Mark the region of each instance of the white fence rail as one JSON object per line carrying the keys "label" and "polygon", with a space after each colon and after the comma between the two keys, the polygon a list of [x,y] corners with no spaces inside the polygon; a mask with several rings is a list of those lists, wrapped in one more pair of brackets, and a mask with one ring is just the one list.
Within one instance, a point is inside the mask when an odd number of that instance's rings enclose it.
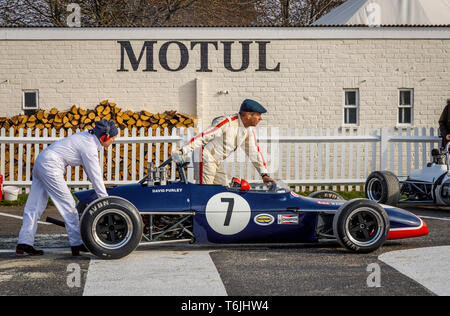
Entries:
{"label": "white fence rail", "polygon": [[[433,128],[419,128],[400,130],[393,128],[369,129],[309,129],[287,128],[256,128],[259,145],[269,167],[269,171],[275,178],[280,179],[299,190],[309,186],[333,186],[356,185],[358,191],[371,171],[388,169],[400,176],[406,176],[411,169],[420,168],[430,161],[431,148],[439,146],[440,139]],[[100,153],[100,162],[104,161],[105,184],[120,184],[135,183],[146,175],[147,162],[152,161],[160,162],[168,158],[172,147],[181,146],[195,135],[194,130],[190,129],[172,129],[170,136],[168,130],[156,130],[155,136],[145,136],[144,130],[125,130],[123,136],[117,138],[116,142],[106,150]],[[9,137],[5,130],[0,129],[0,174],[6,176],[4,184],[28,188],[31,184],[32,165],[36,156],[51,143],[59,139],[55,130],[44,130],[41,136],[32,136],[32,130],[19,130],[18,137]],[[225,162],[226,171],[229,175],[247,179],[250,183],[257,184],[261,183],[261,179],[242,151],[237,149]],[[85,187],[91,185],[81,167],[68,166],[66,182],[72,187]],[[194,168],[188,168],[188,179],[194,180]],[[171,169],[171,178],[175,176],[173,163]],[[9,134],[15,135],[12,129]],[[69,129],[68,136],[73,133]]]}

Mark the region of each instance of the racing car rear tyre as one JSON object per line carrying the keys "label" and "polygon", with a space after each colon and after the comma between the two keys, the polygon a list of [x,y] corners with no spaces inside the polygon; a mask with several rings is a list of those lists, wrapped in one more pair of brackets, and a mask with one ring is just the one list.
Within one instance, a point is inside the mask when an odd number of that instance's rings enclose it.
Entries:
{"label": "racing car rear tyre", "polygon": [[85,211],[81,217],[80,228],[82,238],[85,245],[94,255],[104,259],[119,259],[126,256],[135,250],[141,240],[143,229],[142,218],[137,210],[132,203],[122,198],[109,196],[98,199],[87,206]]}
{"label": "racing car rear tyre", "polygon": [[333,220],[333,231],[336,238],[342,246],[354,252],[363,253],[368,253],[376,250],[384,244],[388,236],[390,228],[390,223],[386,211],[378,204],[370,200],[364,199],[354,199],[346,203],[340,207]]}
{"label": "racing car rear tyre", "polygon": [[344,200],[344,198],[342,196],[335,192],[326,190],[321,190],[323,191],[317,191],[310,194],[309,194],[308,198],[309,197],[317,199],[327,199],[340,200]]}
{"label": "racing car rear tyre", "polygon": [[365,186],[365,197],[375,202],[395,206],[397,206],[398,202],[400,198],[400,187],[398,179],[392,172],[388,171],[373,171],[369,176],[366,181]]}

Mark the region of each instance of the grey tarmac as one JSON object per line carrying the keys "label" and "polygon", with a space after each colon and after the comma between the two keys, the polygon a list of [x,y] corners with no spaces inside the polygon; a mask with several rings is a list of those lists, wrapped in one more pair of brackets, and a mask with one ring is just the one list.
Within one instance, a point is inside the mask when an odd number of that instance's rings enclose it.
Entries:
{"label": "grey tarmac", "polygon": [[[205,278],[217,285],[217,291],[212,290],[210,295],[251,296],[312,295],[351,295],[378,296],[409,295],[432,296],[437,294],[422,284],[420,279],[401,272],[395,267],[379,259],[392,253],[394,258],[397,251],[412,251],[420,248],[441,247],[450,246],[450,208],[427,207],[415,205],[402,205],[402,207],[424,218],[430,230],[430,235],[413,239],[389,241],[380,249],[370,254],[351,254],[332,241],[317,244],[233,245],[212,246],[184,245],[144,246],[137,249],[136,253],[123,260],[115,262],[111,269],[120,276],[119,281],[136,280],[139,273],[129,277],[122,271],[133,270],[129,267],[138,263],[147,271],[142,273],[144,285],[144,280],[158,275],[156,262],[161,263],[163,259],[169,260],[175,273],[170,273],[170,266],[165,267],[167,282],[180,295],[206,295],[194,290],[200,286],[194,282],[189,283],[189,277],[196,278],[194,274],[185,273],[196,268],[196,258],[202,258],[204,266],[198,265],[206,271]],[[89,255],[75,258],[70,255],[68,241],[64,229],[51,225],[39,225],[36,245],[48,251],[43,257],[16,258],[13,252],[21,222],[15,218],[0,216],[0,295],[61,295],[76,296],[84,294],[91,264],[98,264],[99,260]],[[143,286],[123,286],[128,289],[138,288],[139,293],[121,292],[119,288],[114,290],[116,295],[171,295],[170,291],[151,288],[152,282],[146,282],[147,292],[142,293]],[[73,272],[69,267],[79,267],[80,286],[69,287]],[[374,286],[370,282],[373,271],[369,269],[375,263],[379,268],[378,284]],[[1,207],[0,212],[20,216],[23,209]],[[55,208],[50,206],[44,215],[60,218]],[[161,287],[164,281],[164,274],[159,274],[157,284]],[[101,282],[101,275],[91,280]],[[96,266],[97,271],[106,271],[100,266]],[[105,276],[105,280],[115,280]],[[213,267],[206,266],[209,261]],[[96,295],[94,291],[87,294]]]}

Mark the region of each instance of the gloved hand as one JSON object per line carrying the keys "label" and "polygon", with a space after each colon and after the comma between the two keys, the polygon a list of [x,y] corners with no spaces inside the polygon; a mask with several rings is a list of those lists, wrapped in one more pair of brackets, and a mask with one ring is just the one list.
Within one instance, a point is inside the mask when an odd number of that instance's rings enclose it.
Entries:
{"label": "gloved hand", "polygon": [[179,149],[174,149],[171,154],[172,160],[173,161],[176,163],[182,163],[184,162],[183,155],[182,151]]}
{"label": "gloved hand", "polygon": [[264,183],[264,184],[268,185],[272,183],[276,183],[276,181],[272,178],[266,174],[264,174],[262,175],[262,179]]}

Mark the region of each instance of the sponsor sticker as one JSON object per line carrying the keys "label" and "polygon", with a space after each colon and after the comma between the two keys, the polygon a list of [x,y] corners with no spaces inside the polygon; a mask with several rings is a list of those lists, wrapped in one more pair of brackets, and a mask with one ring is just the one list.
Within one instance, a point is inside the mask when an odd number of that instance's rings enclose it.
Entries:
{"label": "sponsor sticker", "polygon": [[317,201],[317,204],[322,205],[340,205],[340,203],[339,202],[327,201]]}
{"label": "sponsor sticker", "polygon": [[301,196],[295,193],[296,192],[291,192],[290,195],[291,200],[293,198],[298,198]]}
{"label": "sponsor sticker", "polygon": [[298,215],[282,214],[280,215],[278,215],[278,224],[298,224],[299,222],[299,220]]}
{"label": "sponsor sticker", "polygon": [[263,226],[267,226],[272,224],[275,220],[275,219],[272,215],[268,214],[259,214],[254,217],[254,222],[259,225]]}

